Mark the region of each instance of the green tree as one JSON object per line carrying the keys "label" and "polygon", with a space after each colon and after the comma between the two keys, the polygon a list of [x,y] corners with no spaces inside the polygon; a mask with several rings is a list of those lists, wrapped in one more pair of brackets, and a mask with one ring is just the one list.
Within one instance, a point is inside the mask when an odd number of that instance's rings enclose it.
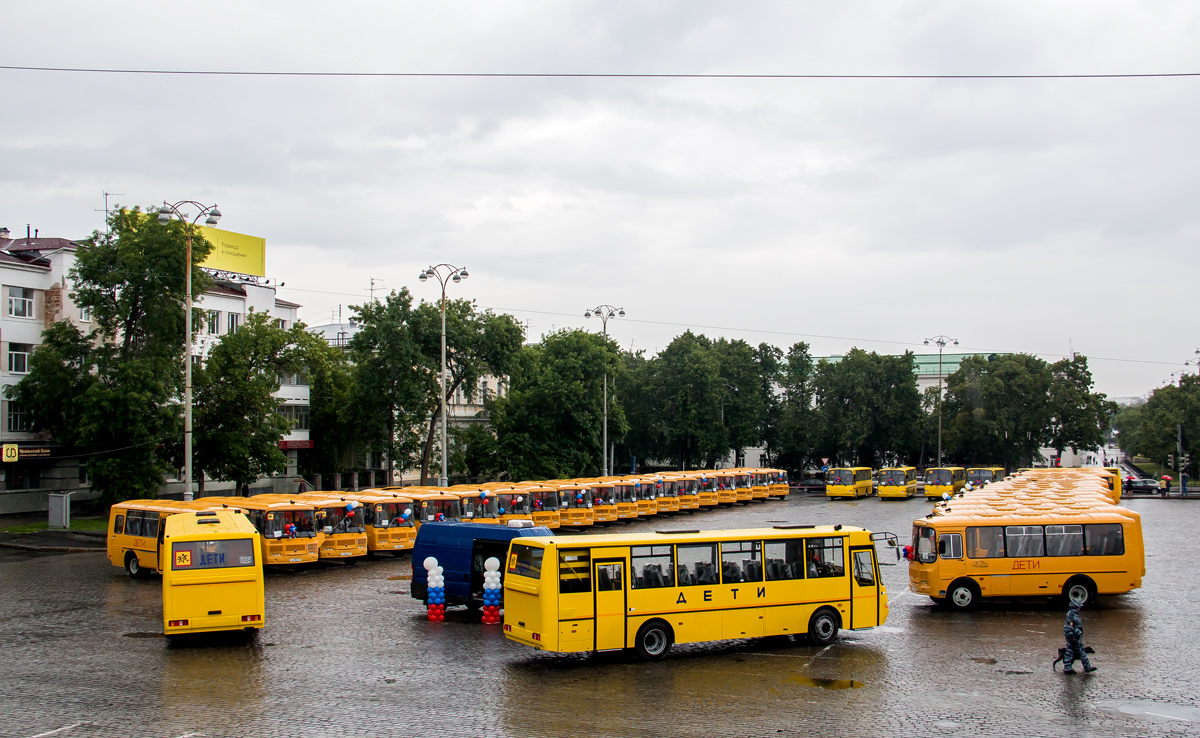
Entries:
{"label": "green tree", "polygon": [[889,356],[853,349],[838,362],[821,362],[817,369],[815,384],[818,436],[816,447],[821,456],[840,462],[876,467],[915,457],[920,444],[920,428],[924,415],[921,409],[921,397],[916,384],[913,355],[909,352],[901,356]]}
{"label": "green tree", "polygon": [[757,445],[762,440],[767,406],[763,386],[759,356],[754,348],[742,340],[727,341],[723,338],[711,343],[711,349],[717,358],[722,386],[717,387],[722,436],[720,447],[715,449],[711,462],[716,463],[730,451],[734,452],[735,458],[740,458],[747,447]]}
{"label": "green tree", "polygon": [[382,300],[351,307],[359,329],[349,342],[354,378],[349,384],[351,413],[350,421],[368,450],[386,458],[390,467],[405,469],[415,465],[420,448],[419,428],[426,422],[428,410],[427,394],[431,376],[413,326],[412,298],[406,287],[398,291],[392,291]]}
{"label": "green tree", "polygon": [[359,394],[355,389],[355,374],[342,348],[331,346],[320,337],[311,334],[304,346],[304,363],[310,391],[310,438],[313,442],[313,450],[301,453],[301,458],[307,461],[307,471],[321,474],[327,478],[341,469],[344,454],[363,439],[356,421],[357,415],[354,410],[354,398]]}
{"label": "green tree", "polygon": [[[488,311],[478,312],[473,302],[466,300],[453,300],[446,303],[446,403],[460,390],[468,400],[474,400],[482,378],[488,375],[499,377],[509,374],[525,337],[521,325],[512,315]],[[412,313],[413,335],[423,358],[424,402],[428,418],[420,457],[421,485],[428,484],[430,466],[434,457],[434,447],[440,422],[441,316],[440,302],[422,302]]]}
{"label": "green tree", "polygon": [[[578,330],[563,330],[544,336],[540,344],[524,347],[514,363],[507,395],[492,402],[491,417],[497,438],[499,465],[513,479],[547,479],[598,475],[601,462],[602,380],[606,366],[612,373],[618,365],[616,344],[602,335]],[[612,402],[609,411],[609,437],[620,438],[627,429],[623,409],[619,402]]]}
{"label": "green tree", "polygon": [[621,368],[618,372],[615,387],[610,396],[610,406],[619,396],[628,424],[628,429],[617,445],[611,465],[614,472],[619,468],[616,459],[673,459],[670,450],[664,448],[662,416],[659,411],[660,405],[654,393],[652,372],[656,363],[645,356],[643,351],[620,353]]}
{"label": "green tree", "polygon": [[1144,406],[1122,412],[1121,426],[1129,430],[1131,417],[1136,420],[1136,432],[1121,431],[1120,438],[1121,447],[1128,453],[1144,456],[1159,464],[1174,466],[1170,463],[1172,455],[1176,454],[1181,431],[1183,452],[1191,457],[1192,461],[1187,470],[1194,477],[1200,454],[1200,379],[1195,375],[1184,375],[1177,386],[1169,384],[1155,389]]}
{"label": "green tree", "polygon": [[[79,249],[70,277],[75,304],[91,310],[95,328],[86,336],[66,321],[49,328],[31,358],[31,373],[10,391],[9,398],[33,411],[33,427],[59,443],[90,451],[88,470],[91,484],[106,505],[124,499],[157,496],[167,472],[177,465],[182,437],[180,403],[183,385],[184,311],[187,225],[174,220],[164,225],[137,209],[119,209],[109,214],[107,231],[94,233]],[[211,251],[211,245],[196,233],[193,237],[193,300],[201,296],[211,282],[198,267]]]}
{"label": "green tree", "polygon": [[1010,469],[1030,465],[1042,446],[1049,440],[1049,431],[1053,416],[1049,398],[1052,375],[1049,365],[1037,357],[1025,354],[1002,354],[989,357],[975,356],[965,357],[958,369],[946,378],[946,394],[943,401],[944,445],[950,458],[963,465],[1000,464]]}
{"label": "green tree", "polygon": [[780,392],[781,385],[784,373],[783,352],[778,348],[762,342],[755,351],[759,382],[758,391],[761,407],[759,435],[764,447],[766,457],[765,466],[771,466],[777,462],[780,443],[780,426],[783,410],[783,397]]}
{"label": "green tree", "polygon": [[709,467],[729,449],[729,442],[721,415],[723,398],[731,392],[723,379],[721,360],[713,350],[711,340],[687,330],[671,342],[654,360],[651,372],[652,390],[661,424],[663,449],[672,458],[678,458],[682,468]]}
{"label": "green tree", "polygon": [[1056,362],[1049,367],[1052,375],[1049,391],[1049,406],[1052,414],[1049,445],[1057,451],[1060,457],[1065,449],[1069,447],[1079,451],[1098,451],[1104,441],[1118,407],[1103,394],[1091,391],[1094,384],[1086,356],[1077,355]]}
{"label": "green tree", "polygon": [[782,391],[778,424],[778,458],[776,463],[793,473],[800,473],[810,466],[815,452],[816,432],[816,415],[814,407],[815,376],[816,368],[807,343],[799,342],[789,348],[782,364],[780,387]]}
{"label": "green tree", "polygon": [[214,347],[203,366],[195,370],[194,437],[194,463],[200,472],[200,489],[202,493],[205,474],[217,480],[236,482],[238,490],[265,475],[283,472],[286,468],[286,456],[277,445],[290,429],[290,423],[279,411],[279,401],[275,394],[280,388],[279,375],[299,373],[304,367],[304,348],[311,336],[300,322],[288,330],[276,327],[267,313],[252,311],[238,331],[224,335]]}

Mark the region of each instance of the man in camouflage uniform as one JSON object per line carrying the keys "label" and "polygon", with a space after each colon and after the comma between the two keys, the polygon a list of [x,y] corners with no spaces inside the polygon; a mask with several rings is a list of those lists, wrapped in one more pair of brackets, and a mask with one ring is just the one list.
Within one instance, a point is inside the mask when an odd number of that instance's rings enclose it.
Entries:
{"label": "man in camouflage uniform", "polygon": [[1080,613],[1081,603],[1071,600],[1063,628],[1063,632],[1067,642],[1067,646],[1063,655],[1063,673],[1075,673],[1073,666],[1076,659],[1082,662],[1085,673],[1090,673],[1098,669],[1090,664],[1082,642],[1083,634],[1083,628]]}

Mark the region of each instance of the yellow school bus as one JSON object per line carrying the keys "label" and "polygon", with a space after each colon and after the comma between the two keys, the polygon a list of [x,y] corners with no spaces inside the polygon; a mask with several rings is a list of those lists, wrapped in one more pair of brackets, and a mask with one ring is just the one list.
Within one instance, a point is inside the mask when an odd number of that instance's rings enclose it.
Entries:
{"label": "yellow school bus", "polygon": [[318,559],[343,559],[367,556],[367,542],[364,511],[362,504],[335,491],[325,492],[310,492],[288,496],[292,499],[313,504],[317,528],[322,534],[318,551]]}
{"label": "yellow school bus", "polygon": [[460,496],[448,492],[445,488],[431,487],[407,487],[403,489],[403,494],[412,499],[415,507],[415,521],[418,531],[421,525],[427,522],[459,522],[462,518],[462,502]]}
{"label": "yellow school bus", "polygon": [[159,553],[162,540],[161,522],[170,516],[181,513],[220,509],[220,505],[199,500],[191,502],[184,502],[165,499],[129,500],[111,506],[106,543],[106,556],[114,566],[123,567],[131,577],[140,578],[159,571],[160,559]]}
{"label": "yellow school bus", "polygon": [[787,471],[780,469],[766,469],[768,476],[768,483],[771,496],[781,499],[786,498],[790,493],[790,487],[787,478]]}
{"label": "yellow school bus", "polygon": [[639,515],[638,504],[638,495],[639,491],[635,486],[633,481],[622,477],[605,477],[597,480],[611,489],[611,497],[606,499],[612,503],[616,510],[617,520],[635,521]]}
{"label": "yellow school bus", "polygon": [[362,502],[368,553],[390,553],[397,555],[414,547],[416,533],[414,501],[398,492],[370,489],[354,493],[347,493],[343,495],[346,499]]}
{"label": "yellow school bus", "polygon": [[884,623],[888,615],[887,594],[880,581],[875,549],[870,531],[842,526],[777,526],[771,529],[659,532],[650,534],[596,535],[515,539],[510,545],[504,582],[504,630],[506,638],[540,650],[559,653],[608,651],[632,648],[644,659],[661,659],[676,644],[805,633],[817,645],[833,643],[840,629],[870,628]]}
{"label": "yellow school bus", "polygon": [[319,548],[324,536],[316,527],[314,504],[284,495],[264,494],[247,497],[205,497],[197,501],[208,505],[242,509],[260,535],[260,557],[263,565],[290,565],[317,562]]}
{"label": "yellow school bus", "polygon": [[747,473],[747,481],[750,487],[751,496],[751,500],[764,501],[768,500],[771,495],[768,470],[757,468],[744,469]]}
{"label": "yellow school bus", "polygon": [[[699,498],[701,509],[711,509],[722,503],[720,496],[721,490],[718,489],[720,483],[718,479],[709,472],[698,472],[697,483],[697,494]],[[731,503],[736,499],[731,489],[728,493],[729,502]]]}
{"label": "yellow school bus", "polygon": [[669,472],[661,475],[663,482],[663,487],[667,494],[678,500],[678,510],[688,511],[700,509],[700,501],[698,491],[698,485],[699,475],[693,472]]}
{"label": "yellow school bus", "polygon": [[1097,595],[1123,593],[1140,587],[1145,568],[1140,515],[1112,505],[1107,511],[1096,508],[1084,511],[1035,513],[938,515],[913,522],[913,557],[910,563],[910,587],[914,593],[928,595],[936,602],[962,611],[975,607],[983,597],[1060,597],[1091,605]]}
{"label": "yellow school bus", "polygon": [[878,495],[881,499],[886,498],[908,498],[914,496],[918,490],[916,467],[904,466],[881,469],[879,473],[879,480]]}
{"label": "yellow school bus", "polygon": [[662,475],[656,474],[641,477],[643,489],[647,489],[654,500],[657,513],[674,513],[679,511],[680,503],[676,489],[674,485],[667,486]]}
{"label": "yellow school bus", "polygon": [[966,479],[966,470],[961,467],[942,467],[938,468],[927,469],[925,473],[924,492],[925,497],[930,498],[941,497],[945,492],[955,496],[964,486]]}
{"label": "yellow school bus", "polygon": [[558,489],[559,495],[559,507],[560,525],[576,527],[592,526],[595,522],[595,515],[593,505],[593,492],[591,486],[585,483],[565,481],[557,481],[546,483]]}
{"label": "yellow school bus", "polygon": [[826,493],[828,498],[843,497],[869,497],[873,490],[872,475],[872,469],[868,467],[841,467],[828,469],[826,473]]}
{"label": "yellow school bus", "polygon": [[184,634],[220,631],[261,629],[265,623],[265,603],[262,561],[259,555],[259,533],[243,514],[229,510],[192,512],[170,516],[165,520],[161,567],[164,634],[169,637]]}
{"label": "yellow school bus", "polygon": [[564,483],[579,484],[586,485],[591,492],[593,520],[593,524],[606,524],[618,521],[618,512],[612,483],[604,481],[600,478],[578,478],[569,480],[563,480]]}
{"label": "yellow school bus", "polygon": [[[737,475],[729,470],[715,470],[707,473],[714,481],[719,505],[731,505],[743,498],[739,497],[739,492],[737,486]],[[748,488],[744,494],[744,499],[748,502],[749,494]]]}
{"label": "yellow school bus", "polygon": [[966,481],[974,486],[979,486],[984,483],[988,484],[1003,480],[1005,476],[1005,469],[1002,467],[976,467],[976,468],[966,468]]}
{"label": "yellow school bus", "polygon": [[514,487],[527,497],[530,502],[531,516],[535,525],[555,529],[561,526],[560,502],[557,488],[540,482],[522,482]]}
{"label": "yellow school bus", "polygon": [[492,490],[476,485],[455,485],[444,489],[448,493],[458,496],[460,500],[462,521],[466,522],[499,524],[499,501]]}

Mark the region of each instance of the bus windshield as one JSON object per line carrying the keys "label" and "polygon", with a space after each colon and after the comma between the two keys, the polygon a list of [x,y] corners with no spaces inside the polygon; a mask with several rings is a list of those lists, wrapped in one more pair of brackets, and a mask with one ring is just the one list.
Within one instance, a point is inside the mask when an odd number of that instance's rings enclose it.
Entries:
{"label": "bus windshield", "polygon": [[498,506],[497,500],[495,496],[488,496],[487,498],[473,497],[466,497],[462,499],[462,510],[464,519],[483,518],[493,518],[497,516]]}
{"label": "bus windshield", "polygon": [[[374,518],[372,525],[377,528],[412,527],[413,523],[411,519],[411,503],[394,502],[377,504],[374,507]],[[409,519],[405,520],[403,516],[405,511],[409,511]]]}
{"label": "bus windshield", "polygon": [[535,510],[541,510],[552,511],[558,509],[558,498],[557,493],[553,490],[544,490],[533,493],[533,504]]}
{"label": "bus windshield", "polygon": [[435,499],[421,501],[421,512],[422,520],[426,522],[434,521],[439,514],[445,519],[460,519],[460,508],[459,501],[446,499],[441,500]]}
{"label": "bus windshield", "polygon": [[592,504],[592,494],[590,490],[582,489],[569,489],[561,491],[561,500],[560,504],[562,508],[590,508]]}
{"label": "bus windshield", "polygon": [[352,511],[343,506],[325,507],[320,511],[324,513],[323,522],[324,527],[332,528],[331,533],[360,533],[365,532],[365,525],[362,505],[355,505]]}
{"label": "bus windshield", "polygon": [[210,569],[253,566],[255,562],[253,539],[224,539],[220,540],[176,542],[172,544],[172,570],[183,570]]}
{"label": "bus windshield", "polygon": [[994,481],[993,472],[989,469],[976,469],[967,471],[967,481],[975,485],[981,482],[986,482],[990,483]]}
{"label": "bus windshield", "polygon": [[602,505],[609,504],[613,504],[614,498],[613,487],[605,485],[592,488],[592,493],[595,504]]}
{"label": "bus windshield", "polygon": [[502,515],[513,515],[528,514],[530,509],[528,497],[524,495],[515,493],[502,493],[495,495],[498,513]]}
{"label": "bus windshield", "polygon": [[926,483],[936,485],[950,485],[952,482],[952,472],[948,469],[937,469],[927,471],[926,478]]}
{"label": "bus windshield", "polygon": [[906,484],[906,471],[898,469],[896,470],[887,470],[880,473],[880,485],[894,485],[901,486]]}
{"label": "bus windshield", "polygon": [[315,537],[315,523],[314,510],[276,510],[266,512],[265,526],[261,531],[265,537]]}
{"label": "bus windshield", "polygon": [[849,485],[854,483],[854,472],[850,469],[829,469],[826,474],[826,483],[836,485]]}

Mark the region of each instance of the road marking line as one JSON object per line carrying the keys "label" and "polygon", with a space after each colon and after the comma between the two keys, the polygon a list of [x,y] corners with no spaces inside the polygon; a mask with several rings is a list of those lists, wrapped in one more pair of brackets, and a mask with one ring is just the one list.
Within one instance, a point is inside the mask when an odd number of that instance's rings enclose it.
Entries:
{"label": "road marking line", "polygon": [[808,662],[805,667],[806,669],[818,658],[822,656],[825,652],[831,648],[832,648],[833,643],[824,648],[815,655]]}
{"label": "road marking line", "polygon": [[1145,714],[1154,716],[1163,717],[1169,719],[1188,722],[1192,722],[1190,719],[1177,717],[1163,714],[1150,712],[1146,712]]}
{"label": "road marking line", "polygon": [[74,724],[69,725],[35,735],[29,738],[43,738],[76,728],[88,724],[87,722],[79,722]]}

